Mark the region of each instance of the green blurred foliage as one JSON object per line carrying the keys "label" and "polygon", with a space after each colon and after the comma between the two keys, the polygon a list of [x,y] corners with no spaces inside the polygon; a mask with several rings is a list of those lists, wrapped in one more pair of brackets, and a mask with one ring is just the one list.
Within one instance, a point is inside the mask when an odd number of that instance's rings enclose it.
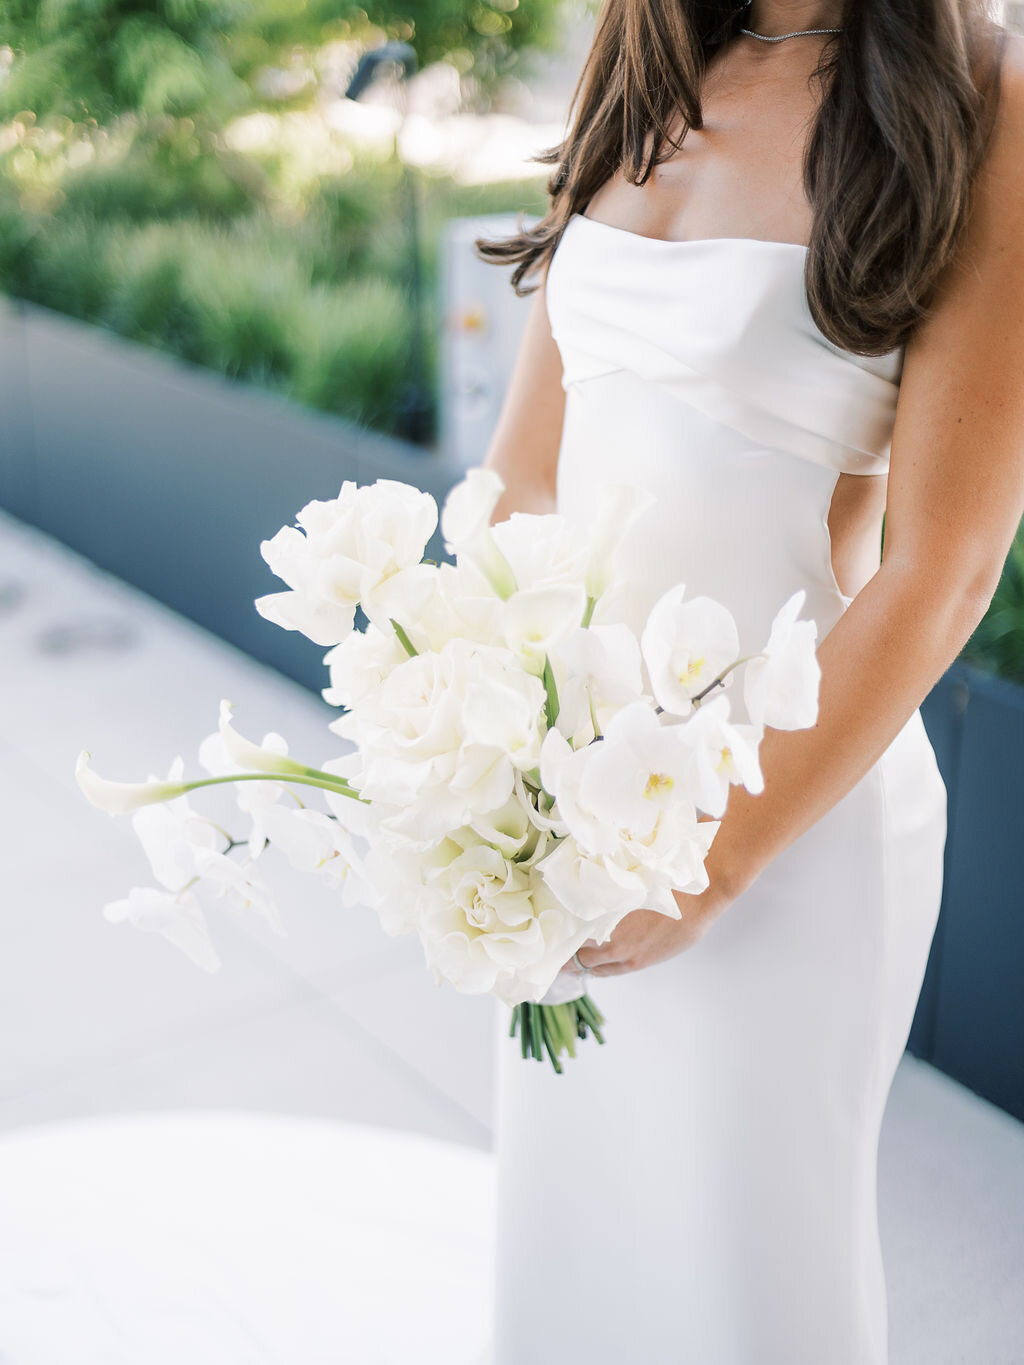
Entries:
{"label": "green blurred foliage", "polygon": [[445,57],[485,88],[513,67],[522,51],[550,46],[557,38],[557,0],[364,0],[173,0],[0,0],[0,36],[15,52],[11,70],[0,86],[0,120],[30,109],[40,118],[55,114],[103,125],[128,111],[144,119],[188,116],[211,126],[260,103],[252,81],[261,69],[281,64],[334,38],[370,44],[390,36],[412,44],[422,66]]}
{"label": "green blurred foliage", "polygon": [[[343,140],[309,146],[306,135],[325,136],[322,121],[301,122],[318,101],[322,46],[341,40],[349,58],[389,37],[414,45],[422,64],[447,56],[479,92],[514,63],[517,55],[554,37],[558,0],[540,0],[520,10],[516,0],[453,0],[359,5],[340,0],[157,0],[0,0],[0,39],[14,54],[0,81],[0,288],[237,378],[263,385],[318,408],[397,433],[413,343],[407,288],[412,277],[404,172],[394,155],[358,151]],[[423,439],[433,439],[439,319],[435,260],[444,220],[463,211],[544,210],[543,167],[536,181],[466,191],[442,178],[418,173],[423,226],[421,248],[426,316],[422,377],[432,404]],[[239,115],[269,118],[274,135],[243,152],[225,133]],[[263,79],[268,72],[298,74],[276,87]]]}
{"label": "green blurred foliage", "polygon": [[999,584],[985,616],[963,651],[963,657],[980,667],[1015,682],[1024,684],[1024,524],[1018,531],[1004,566]]}
{"label": "green blurred foliage", "polygon": [[[396,215],[398,172],[393,162],[358,164],[346,176],[326,177],[310,190],[300,216],[282,212],[279,205],[240,199],[245,211],[236,212],[235,183],[210,168],[168,179],[156,173],[137,149],[122,163],[92,165],[69,174],[52,207],[26,210],[0,160],[0,288],[238,379],[264,386],[313,407],[399,435],[399,403],[407,381],[412,325],[406,285],[410,270],[406,224]],[[546,199],[539,181],[466,188],[443,179],[420,177],[426,322],[425,378],[434,407],[428,418],[428,441],[436,430],[436,396],[441,320],[437,272],[439,238],[445,222],[456,215],[514,210],[539,214]]]}

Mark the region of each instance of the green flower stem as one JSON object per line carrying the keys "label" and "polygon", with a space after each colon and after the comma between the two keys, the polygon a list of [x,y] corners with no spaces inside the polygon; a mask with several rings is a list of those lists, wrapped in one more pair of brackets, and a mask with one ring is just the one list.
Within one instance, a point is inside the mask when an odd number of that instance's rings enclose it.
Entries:
{"label": "green flower stem", "polygon": [[524,1002],[512,1008],[509,1035],[514,1037],[518,1029],[522,1057],[542,1060],[547,1056],[557,1074],[563,1074],[563,1067],[559,1059],[563,1051],[575,1059],[577,1039],[584,1039],[592,1032],[600,1045],[605,1041],[600,1029],[604,1017],[587,994],[577,999],[558,1005],[544,1005],[537,1002]]}
{"label": "green flower stem", "polygon": [[546,694],[545,707],[548,729],[555,727],[559,712],[559,699],[553,670],[549,656],[545,655],[544,667],[542,676]]}
{"label": "green flower stem", "polygon": [[[341,779],[332,779],[330,775],[325,773],[321,774],[316,769],[308,769],[309,777],[296,774],[282,774],[267,772],[244,773],[206,778],[178,784],[173,789],[176,795],[182,795],[208,786],[245,781],[275,781],[319,788],[358,800],[365,804],[372,804]],[[175,799],[175,796],[167,796],[167,800]]]}
{"label": "green flower stem", "polygon": [[404,649],[410,657],[416,656],[418,652],[412,644],[404,628],[393,618],[389,618],[397,636]]}
{"label": "green flower stem", "polygon": [[583,628],[589,627],[596,604],[597,598],[593,596],[588,596],[587,601],[586,608],[583,616],[581,622]]}
{"label": "green flower stem", "polygon": [[562,1048],[558,1038],[557,1027],[553,1011],[541,1006],[539,1010],[544,1040],[553,1065],[557,1074],[563,1074],[563,1069],[557,1057]]}

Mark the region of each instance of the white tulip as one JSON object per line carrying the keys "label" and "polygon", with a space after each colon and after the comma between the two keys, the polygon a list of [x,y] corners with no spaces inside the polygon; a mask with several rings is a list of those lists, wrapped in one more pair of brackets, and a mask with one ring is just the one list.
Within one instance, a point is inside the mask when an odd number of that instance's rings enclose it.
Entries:
{"label": "white tulip", "polygon": [[311,593],[297,589],[263,595],[255,600],[254,604],[259,614],[272,624],[286,630],[298,632],[316,644],[323,646],[332,645],[344,639],[353,628],[356,602],[347,603],[315,599]]}
{"label": "white tulip", "polygon": [[584,589],[588,557],[587,543],[577,526],[561,513],[532,514],[517,511],[493,526],[492,535],[502,555],[510,566],[519,590],[566,584]]}
{"label": "white tulip", "polygon": [[708,687],[722,670],[738,660],[739,642],[735,621],[726,608],[712,599],[700,596],[684,601],[685,585],[678,584],[664,593],[652,607],[641,635],[641,648],[648,670],[654,695],[661,707],[672,715],[687,716],[693,708],[692,698]]}
{"label": "white tulip", "polygon": [[206,971],[212,973],[220,969],[221,961],[210,940],[206,921],[199,903],[191,892],[183,891],[175,894],[151,888],[133,888],[126,898],[106,905],[103,911],[105,918],[112,923],[128,921],[141,930],[160,933]]}
{"label": "white tulip", "polygon": [[800,588],[786,602],[773,620],[769,639],[762,654],[750,660],[744,668],[744,702],[752,723],[788,730],[812,727],[817,720],[819,687],[821,673],[816,653],[817,623],[812,620],[802,621],[796,619],[805,601],[806,591]]}
{"label": "white tulip", "polygon": [[690,754],[687,776],[698,807],[712,817],[719,817],[725,811],[730,784],[742,785],[754,795],[763,791],[764,783],[758,756],[758,748],[763,732],[760,726],[729,722],[730,704],[727,696],[720,695],[703,703],[686,723],[678,728]]}
{"label": "white tulip", "polygon": [[[397,480],[379,479],[373,484],[360,487],[350,480],[344,481],[336,500],[309,502],[297,515],[298,528],[285,527],[260,546],[264,558],[275,574],[288,584],[289,592],[266,595],[255,602],[260,614],[284,628],[298,630],[319,645],[336,645],[352,631],[356,604],[363,603],[368,615],[385,613],[399,600],[397,580],[403,577],[422,591],[421,562],[425,547],[437,524],[437,506],[431,495]],[[379,618],[377,624],[386,627],[387,621]]]}
{"label": "white tulip", "polygon": [[354,631],[327,653],[323,658],[330,671],[330,685],[321,690],[325,700],[332,706],[351,707],[373,691],[393,669],[410,657],[392,629],[383,630],[370,622],[365,631]]}

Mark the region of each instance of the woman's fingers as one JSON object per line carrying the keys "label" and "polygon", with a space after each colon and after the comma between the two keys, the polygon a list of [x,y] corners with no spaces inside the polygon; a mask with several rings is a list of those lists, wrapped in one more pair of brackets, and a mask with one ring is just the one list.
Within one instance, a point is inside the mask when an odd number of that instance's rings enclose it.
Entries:
{"label": "woman's fingers", "polygon": [[606,973],[609,965],[613,965],[616,961],[616,954],[609,941],[599,946],[595,939],[588,939],[577,951],[576,959],[586,970],[600,975],[600,968],[605,968]]}

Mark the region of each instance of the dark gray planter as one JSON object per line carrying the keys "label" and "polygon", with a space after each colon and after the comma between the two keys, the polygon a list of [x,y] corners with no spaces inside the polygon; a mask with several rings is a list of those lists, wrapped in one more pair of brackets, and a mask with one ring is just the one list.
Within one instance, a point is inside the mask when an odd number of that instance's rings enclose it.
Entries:
{"label": "dark gray planter", "polygon": [[1024,849],[1024,687],[994,677],[960,661],[951,668],[922,705],[922,713],[950,794],[943,904],[908,1047],[911,1051],[1024,1121],[1024,897],[1019,860]]}
{"label": "dark gray planter", "polygon": [[[310,499],[335,497],[344,478],[366,483],[383,476],[410,482],[432,493],[439,503],[463,471],[436,452],[397,441],[191,365],[35,305],[8,302],[0,317],[0,505],[239,647],[315,690],[324,685],[323,649],[260,618],[252,603],[257,596],[283,587],[263,562],[258,547]],[[439,559],[444,551],[437,533],[426,553]]]}

